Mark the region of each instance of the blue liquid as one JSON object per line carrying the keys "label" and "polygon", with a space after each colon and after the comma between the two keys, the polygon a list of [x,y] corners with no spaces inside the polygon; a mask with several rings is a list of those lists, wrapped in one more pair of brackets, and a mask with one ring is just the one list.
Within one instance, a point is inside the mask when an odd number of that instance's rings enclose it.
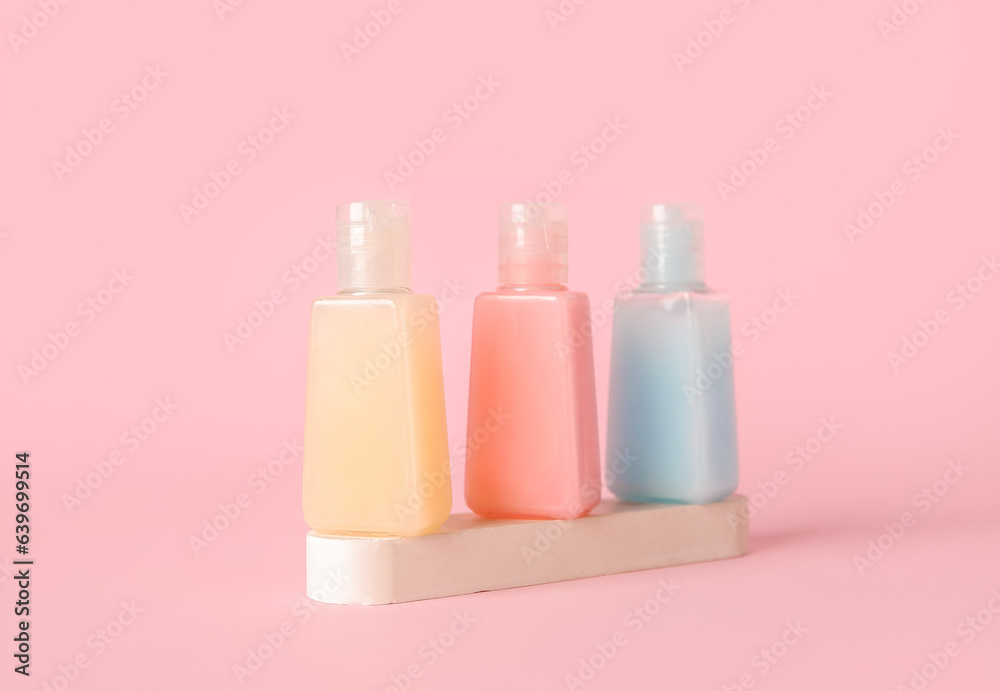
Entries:
{"label": "blue liquid", "polygon": [[719,501],[733,492],[738,484],[738,464],[729,305],[723,292],[638,292],[617,296],[613,328],[606,472],[607,487],[623,501],[669,501],[698,504]]}

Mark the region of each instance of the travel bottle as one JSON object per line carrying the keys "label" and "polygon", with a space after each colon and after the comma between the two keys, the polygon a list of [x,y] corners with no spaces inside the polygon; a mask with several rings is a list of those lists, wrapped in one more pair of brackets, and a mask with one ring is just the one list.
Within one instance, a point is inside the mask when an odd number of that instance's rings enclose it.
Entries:
{"label": "travel bottle", "polygon": [[408,203],[372,201],[337,206],[337,242],[338,294],[314,302],[311,317],[304,454],[303,500],[305,520],[313,530],[323,533],[374,534],[409,536],[433,532],[445,521],[451,510],[451,489],[437,301],[431,296],[414,294],[410,287],[410,246]]}
{"label": "travel bottle", "polygon": [[571,518],[587,514],[599,501],[601,488],[590,308],[587,295],[567,289],[567,222],[565,209],[555,204],[544,209],[532,204],[508,204],[501,207],[499,217],[499,287],[476,297],[474,308],[466,456],[466,502],[473,511],[486,517]]}
{"label": "travel bottle", "polygon": [[727,497],[738,485],[738,468],[729,303],[726,294],[710,290],[704,283],[703,224],[696,206],[657,204],[644,207],[640,231],[643,283],[634,291],[616,297],[613,326],[605,477],[610,490],[623,501],[671,501],[687,503],[711,503]]}

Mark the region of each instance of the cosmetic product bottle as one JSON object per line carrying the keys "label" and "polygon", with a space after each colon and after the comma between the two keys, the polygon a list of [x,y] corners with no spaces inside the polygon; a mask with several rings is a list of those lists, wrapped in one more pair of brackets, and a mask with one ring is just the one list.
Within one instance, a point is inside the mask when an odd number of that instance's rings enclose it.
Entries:
{"label": "cosmetic product bottle", "polygon": [[710,290],[704,283],[703,224],[697,206],[657,204],[644,207],[640,231],[643,281],[636,291],[616,296],[613,327],[605,478],[611,491],[623,501],[669,501],[698,504],[719,501],[731,494],[739,483],[729,304],[727,294]]}
{"label": "cosmetic product bottle", "polygon": [[432,533],[445,521],[451,510],[451,487],[445,412],[442,361],[437,305],[433,296],[414,294],[410,288],[410,246],[408,203],[372,201],[343,204],[337,207],[337,244],[338,294],[314,302],[311,317],[304,454],[303,503],[306,523],[316,532],[408,536]]}
{"label": "cosmetic product bottle", "polygon": [[601,490],[590,307],[587,295],[567,289],[567,222],[565,209],[557,204],[544,208],[531,204],[503,204],[499,216],[499,287],[476,298],[474,309],[466,456],[466,502],[479,515],[490,517],[565,519],[585,515],[599,502]]}

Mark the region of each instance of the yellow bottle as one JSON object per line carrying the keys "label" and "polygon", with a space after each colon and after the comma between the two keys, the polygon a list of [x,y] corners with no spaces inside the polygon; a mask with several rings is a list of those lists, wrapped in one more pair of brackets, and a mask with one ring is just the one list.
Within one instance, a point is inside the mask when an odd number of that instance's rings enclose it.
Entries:
{"label": "yellow bottle", "polygon": [[409,286],[409,204],[399,202],[354,202],[337,207],[338,291],[335,296],[318,300],[313,304],[309,348],[303,499],[305,520],[313,530],[324,533],[381,534],[407,536],[431,533],[445,521],[451,510],[451,488],[437,302],[432,296],[413,294]]}

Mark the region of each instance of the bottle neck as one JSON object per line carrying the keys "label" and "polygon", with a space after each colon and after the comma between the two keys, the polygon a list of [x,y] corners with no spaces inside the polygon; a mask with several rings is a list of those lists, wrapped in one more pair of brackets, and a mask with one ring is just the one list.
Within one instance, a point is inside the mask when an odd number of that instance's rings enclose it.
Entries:
{"label": "bottle neck", "polygon": [[658,293],[699,292],[708,292],[710,288],[702,281],[680,282],[651,282],[640,284],[634,291],[638,293]]}
{"label": "bottle neck", "polygon": [[563,284],[545,283],[547,284],[499,284],[496,292],[516,293],[539,292],[554,292],[567,291],[568,287]]}
{"label": "bottle neck", "polygon": [[366,295],[389,294],[412,294],[412,289],[408,287],[399,286],[401,287],[349,287],[338,290],[337,295]]}

